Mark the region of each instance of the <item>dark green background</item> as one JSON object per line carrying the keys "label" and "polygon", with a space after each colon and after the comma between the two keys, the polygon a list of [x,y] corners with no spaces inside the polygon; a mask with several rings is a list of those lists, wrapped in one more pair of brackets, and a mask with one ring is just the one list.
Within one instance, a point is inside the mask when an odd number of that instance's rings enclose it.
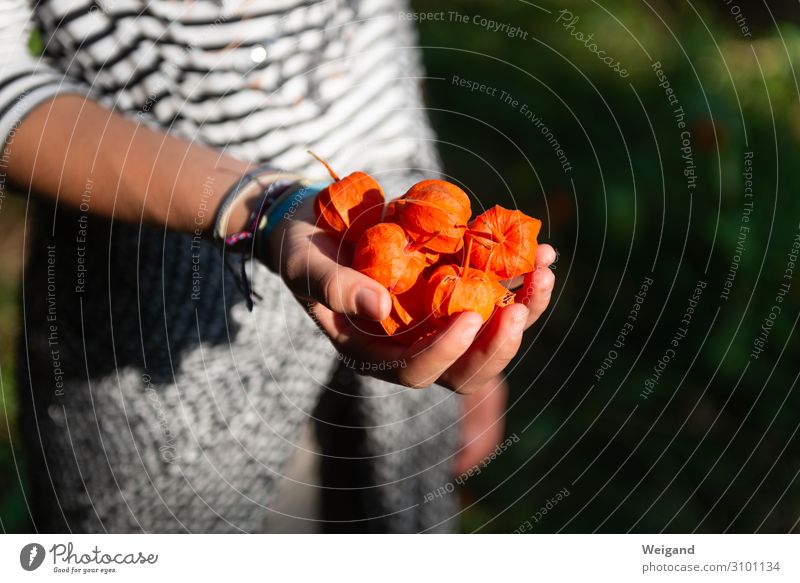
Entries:
{"label": "dark green background", "polygon": [[[796,331],[800,291],[798,274],[759,360],[748,356],[774,301],[800,221],[797,149],[800,130],[797,71],[789,55],[799,55],[800,37],[792,19],[800,9],[770,13],[757,3],[739,3],[753,36],[744,37],[724,2],[533,2],[473,2],[417,2],[418,11],[457,11],[470,17],[470,25],[449,18],[420,25],[428,73],[427,94],[447,171],[485,203],[515,204],[545,221],[543,238],[558,248],[557,288],[551,313],[527,335],[530,346],[511,373],[512,397],[507,429],[522,439],[467,484],[464,530],[511,532],[529,519],[534,532],[789,531],[800,517],[798,473],[798,346]],[[694,194],[687,193],[679,130],[651,64],[659,60],[686,114],[698,179]],[[640,398],[644,381],[668,348],[699,279],[707,282],[688,332],[649,399]],[[728,302],[719,299],[737,245],[744,200],[744,151],[753,151],[754,202],[746,242]],[[594,376],[621,329],[644,277],[654,279],[632,333],[600,383]],[[587,34],[631,72],[622,80],[557,22],[558,11],[567,8],[580,18],[574,29]],[[498,97],[502,89],[530,106],[544,121],[565,150],[573,170],[565,175],[543,133]],[[528,30],[528,39],[511,39],[471,23],[476,15]],[[498,88],[496,97],[471,92],[451,83],[454,75]],[[530,518],[564,487],[571,493],[536,522]]]}

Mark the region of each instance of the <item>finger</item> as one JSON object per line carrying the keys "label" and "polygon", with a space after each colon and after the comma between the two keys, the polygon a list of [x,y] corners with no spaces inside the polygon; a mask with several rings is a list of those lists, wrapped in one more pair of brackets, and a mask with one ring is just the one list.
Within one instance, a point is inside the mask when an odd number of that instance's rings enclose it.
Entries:
{"label": "finger", "polygon": [[483,387],[493,378],[501,373],[514,357],[519,350],[528,317],[528,308],[519,304],[514,304],[496,311],[487,325],[467,352],[457,361],[455,365],[444,377],[458,393],[470,394]]}
{"label": "finger", "polygon": [[475,339],[483,324],[483,320],[479,314],[472,312],[465,312],[454,316],[445,328],[435,334],[416,343],[407,349],[405,354],[408,364],[406,368],[399,372],[399,379],[402,384],[416,388],[426,387],[435,382],[465,353]]}
{"label": "finger", "polygon": [[349,355],[359,355],[359,359],[366,363],[378,365],[382,362],[399,362],[403,360],[408,347],[381,335],[378,327],[371,331],[348,316],[336,313],[318,303],[312,305],[309,311],[312,318],[315,322],[327,335],[341,353]]}
{"label": "finger", "polygon": [[516,293],[516,302],[525,305],[529,311],[528,320],[526,325],[526,329],[536,322],[548,306],[551,298],[555,282],[555,274],[547,267],[538,267],[534,271],[526,276],[524,286]]}
{"label": "finger", "polygon": [[391,309],[391,299],[387,290],[373,279],[339,263],[329,254],[312,244],[308,246],[308,251],[301,257],[289,257],[283,275],[287,284],[294,293],[318,301],[336,313],[376,320],[387,318]]}
{"label": "finger", "polygon": [[[557,257],[557,253],[553,247],[548,244],[542,244],[537,247],[535,259],[535,268],[544,267],[548,267],[556,261]],[[525,275],[521,275],[502,282],[507,288],[513,291],[518,291],[525,283]]]}
{"label": "finger", "polygon": [[342,315],[334,313],[323,306],[312,306],[312,317],[317,323],[331,338],[339,351],[344,354],[358,354],[362,361],[375,365],[402,362],[402,367],[390,367],[385,373],[380,366],[370,368],[379,370],[374,376],[400,384],[415,388],[427,387],[437,381],[442,374],[467,350],[476,337],[482,326],[482,318],[478,314],[470,312],[458,314],[452,318],[445,328],[409,347],[388,339],[368,333]]}
{"label": "finger", "polygon": [[557,260],[558,254],[552,246],[548,244],[542,244],[537,247],[535,262],[535,267],[548,267]]}

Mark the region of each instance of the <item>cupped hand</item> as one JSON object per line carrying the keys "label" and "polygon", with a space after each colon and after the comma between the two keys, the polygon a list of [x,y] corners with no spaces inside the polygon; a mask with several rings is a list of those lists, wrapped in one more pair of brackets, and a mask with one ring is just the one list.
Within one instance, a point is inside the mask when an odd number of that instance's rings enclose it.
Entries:
{"label": "cupped hand", "polygon": [[460,393],[469,394],[481,388],[504,369],[519,349],[524,331],[538,319],[548,305],[554,283],[554,276],[548,266],[556,259],[555,251],[548,245],[541,245],[537,253],[536,270],[527,276],[517,294],[517,303],[498,309],[486,324],[476,312],[466,312],[455,315],[440,331],[409,346],[367,330],[363,321],[384,319],[391,311],[391,299],[388,291],[376,281],[348,267],[351,258],[347,247],[316,226],[311,199],[307,199],[297,209],[293,216],[284,218],[270,235],[270,267],[280,275],[317,324],[354,369],[397,384],[418,388],[438,383]]}

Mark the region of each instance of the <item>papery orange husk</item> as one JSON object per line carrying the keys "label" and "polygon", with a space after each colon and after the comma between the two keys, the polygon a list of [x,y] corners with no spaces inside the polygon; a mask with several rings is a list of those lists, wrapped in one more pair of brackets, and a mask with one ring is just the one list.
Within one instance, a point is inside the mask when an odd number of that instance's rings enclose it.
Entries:
{"label": "papery orange husk", "polygon": [[392,301],[392,309],[389,316],[381,322],[387,334],[392,335],[400,331],[406,330],[415,324],[425,319],[424,296],[426,285],[426,278],[419,276],[413,286],[402,293],[390,293]]}
{"label": "papery orange husk", "polygon": [[380,223],[367,229],[358,241],[354,253],[352,265],[353,268],[377,281],[394,294],[400,294],[410,289],[416,282],[422,271],[428,266],[432,259],[431,255],[419,250],[409,240],[405,232],[399,225],[392,223]]}
{"label": "papery orange husk", "polygon": [[427,309],[425,302],[425,296],[427,285],[427,278],[422,274],[411,289],[401,294],[392,294],[392,311],[390,316],[381,323],[385,332],[395,341],[403,344],[410,345],[438,331],[440,326]]}
{"label": "papery orange husk", "polygon": [[471,216],[471,208],[469,198],[463,190],[451,183],[439,180],[426,180],[416,184],[402,197],[392,202],[388,215],[405,229],[411,239],[416,242],[425,241],[424,248],[441,253],[453,253],[461,249],[465,230]]}
{"label": "papery orange husk", "polygon": [[391,336],[398,332],[402,328],[406,327],[412,323],[413,317],[404,304],[406,303],[406,298],[402,297],[412,293],[410,290],[402,294],[390,294],[392,301],[392,309],[388,317],[381,321],[381,324],[386,333]]}
{"label": "papery orange husk", "polygon": [[318,225],[325,230],[338,234],[346,241],[355,243],[365,230],[381,221],[384,204],[384,192],[376,180],[364,172],[354,172],[340,179],[327,163],[312,153],[312,155],[324,165],[335,181],[317,194],[314,207]]}
{"label": "papery orange husk", "polygon": [[434,317],[438,319],[443,319],[460,312],[473,311],[481,315],[484,321],[488,320],[496,307],[513,304],[513,295],[497,281],[487,277],[483,271],[470,268],[463,268],[456,265],[444,265],[435,270],[428,281],[426,299],[427,305]]}
{"label": "papery orange husk", "polygon": [[531,217],[518,210],[508,210],[498,205],[479,215],[468,228],[467,236],[474,236],[469,262],[473,267],[486,271],[489,275],[501,280],[508,279],[531,272],[535,269],[535,260],[538,243],[537,239],[541,226],[541,221]]}

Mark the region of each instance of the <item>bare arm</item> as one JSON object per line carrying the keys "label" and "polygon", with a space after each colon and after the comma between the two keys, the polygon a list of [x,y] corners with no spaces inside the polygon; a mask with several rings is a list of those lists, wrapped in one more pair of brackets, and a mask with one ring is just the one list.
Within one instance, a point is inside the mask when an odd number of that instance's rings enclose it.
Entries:
{"label": "bare arm", "polygon": [[[209,234],[222,194],[249,169],[249,164],[202,145],[149,129],[145,126],[108,110],[90,99],[75,95],[62,95],[38,105],[21,123],[15,134],[6,144],[3,154],[11,181],[19,185],[29,186],[38,194],[73,208],[79,208],[89,180],[94,194],[91,201],[91,213],[135,223],[142,221],[182,232]],[[242,230],[246,225],[248,210],[244,203],[233,212],[228,231]]]}

